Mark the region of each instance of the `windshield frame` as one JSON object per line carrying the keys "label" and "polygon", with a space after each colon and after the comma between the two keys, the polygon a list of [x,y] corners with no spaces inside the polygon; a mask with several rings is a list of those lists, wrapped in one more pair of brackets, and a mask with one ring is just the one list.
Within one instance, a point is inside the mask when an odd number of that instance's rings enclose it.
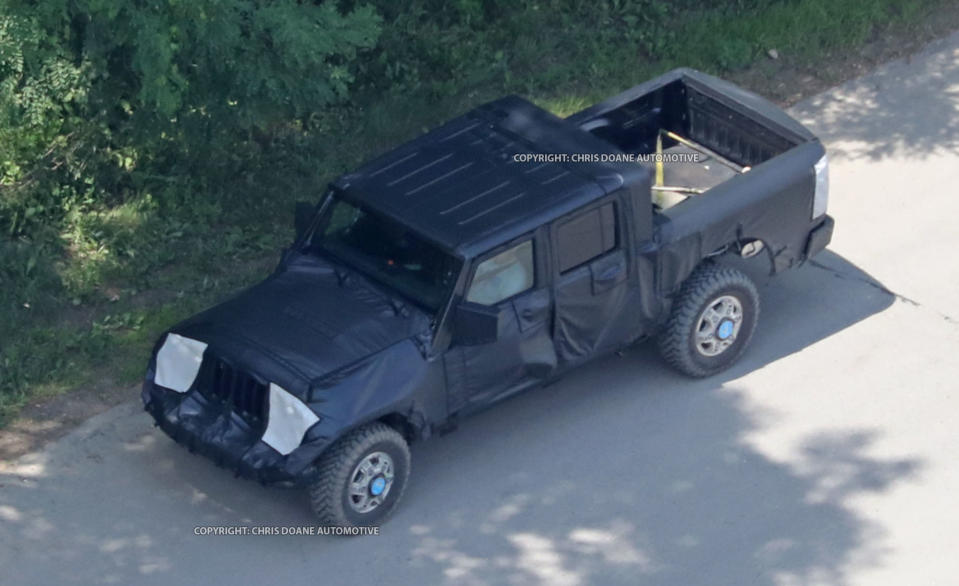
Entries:
{"label": "windshield frame", "polygon": [[[302,253],[320,255],[358,273],[393,294],[397,295],[422,310],[430,316],[433,330],[438,328],[454,297],[467,263],[461,254],[444,246],[408,225],[399,222],[385,214],[367,205],[360,199],[344,191],[331,186],[318,206],[314,219],[296,246]],[[456,263],[454,276],[449,280],[449,284],[441,290],[438,296],[440,300],[436,307],[432,307],[424,300],[411,293],[407,288],[385,279],[375,271],[339,254],[327,247],[314,243],[315,236],[323,231],[332,218],[332,207],[337,200],[341,200],[380,221],[388,223],[408,231],[415,237],[444,254]]]}

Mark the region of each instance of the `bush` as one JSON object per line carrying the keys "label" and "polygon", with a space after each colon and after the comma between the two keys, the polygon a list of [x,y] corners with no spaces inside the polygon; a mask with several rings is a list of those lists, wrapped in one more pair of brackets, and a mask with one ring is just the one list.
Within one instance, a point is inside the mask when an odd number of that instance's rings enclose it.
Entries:
{"label": "bush", "polygon": [[370,7],[358,6],[343,14],[331,3],[308,4],[290,0],[265,3],[242,0],[143,3],[118,0],[11,0],[0,20],[0,140],[3,158],[0,228],[9,237],[33,234],[36,227],[58,221],[76,206],[117,205],[148,190],[163,194],[168,180],[186,178],[190,184],[215,185],[218,179],[236,173],[247,148],[316,111],[347,97],[357,53],[374,45],[379,33],[379,18]]}

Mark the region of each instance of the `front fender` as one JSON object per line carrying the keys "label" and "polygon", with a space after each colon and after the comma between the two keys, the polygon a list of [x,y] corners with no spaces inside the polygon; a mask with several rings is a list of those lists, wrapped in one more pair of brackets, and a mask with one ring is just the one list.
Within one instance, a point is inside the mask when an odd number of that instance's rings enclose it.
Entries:
{"label": "front fender", "polygon": [[426,435],[430,427],[443,422],[447,416],[446,391],[441,361],[426,359],[413,341],[408,339],[399,342],[333,373],[312,381],[307,403],[315,412],[322,415],[323,421],[317,427],[322,429],[334,439],[361,425],[392,414],[402,415],[420,435]]}

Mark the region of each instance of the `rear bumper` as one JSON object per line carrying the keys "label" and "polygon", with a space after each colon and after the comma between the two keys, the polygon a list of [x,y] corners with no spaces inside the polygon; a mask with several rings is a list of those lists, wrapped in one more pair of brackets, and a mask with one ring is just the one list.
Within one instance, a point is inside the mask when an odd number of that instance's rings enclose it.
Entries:
{"label": "rear bumper", "polygon": [[823,221],[812,230],[809,234],[804,253],[804,260],[809,259],[826,248],[831,241],[835,223],[833,218],[829,215],[825,215]]}
{"label": "rear bumper", "polygon": [[222,404],[212,401],[199,392],[178,393],[155,385],[149,376],[144,382],[141,394],[145,409],[164,432],[177,442],[184,445],[192,452],[199,453],[219,466],[233,471],[236,476],[252,479],[265,484],[290,484],[299,486],[308,484],[315,479],[315,461],[332,441],[324,432],[321,422],[308,429],[301,445],[289,454],[283,455],[261,440],[263,429],[254,428],[235,412],[223,408]]}

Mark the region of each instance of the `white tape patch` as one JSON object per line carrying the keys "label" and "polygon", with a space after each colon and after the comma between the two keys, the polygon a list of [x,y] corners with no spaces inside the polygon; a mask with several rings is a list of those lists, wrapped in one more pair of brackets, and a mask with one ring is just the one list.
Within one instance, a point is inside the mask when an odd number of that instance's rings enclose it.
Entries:
{"label": "white tape patch", "polygon": [[269,417],[266,430],[261,439],[281,454],[286,455],[290,453],[300,445],[307,430],[319,420],[318,416],[306,405],[292,394],[274,383],[270,383],[269,408]]}
{"label": "white tape patch", "polygon": [[193,384],[201,365],[204,352],[207,347],[206,343],[178,335],[173,333],[169,333],[157,354],[155,384],[182,393],[187,392]]}

